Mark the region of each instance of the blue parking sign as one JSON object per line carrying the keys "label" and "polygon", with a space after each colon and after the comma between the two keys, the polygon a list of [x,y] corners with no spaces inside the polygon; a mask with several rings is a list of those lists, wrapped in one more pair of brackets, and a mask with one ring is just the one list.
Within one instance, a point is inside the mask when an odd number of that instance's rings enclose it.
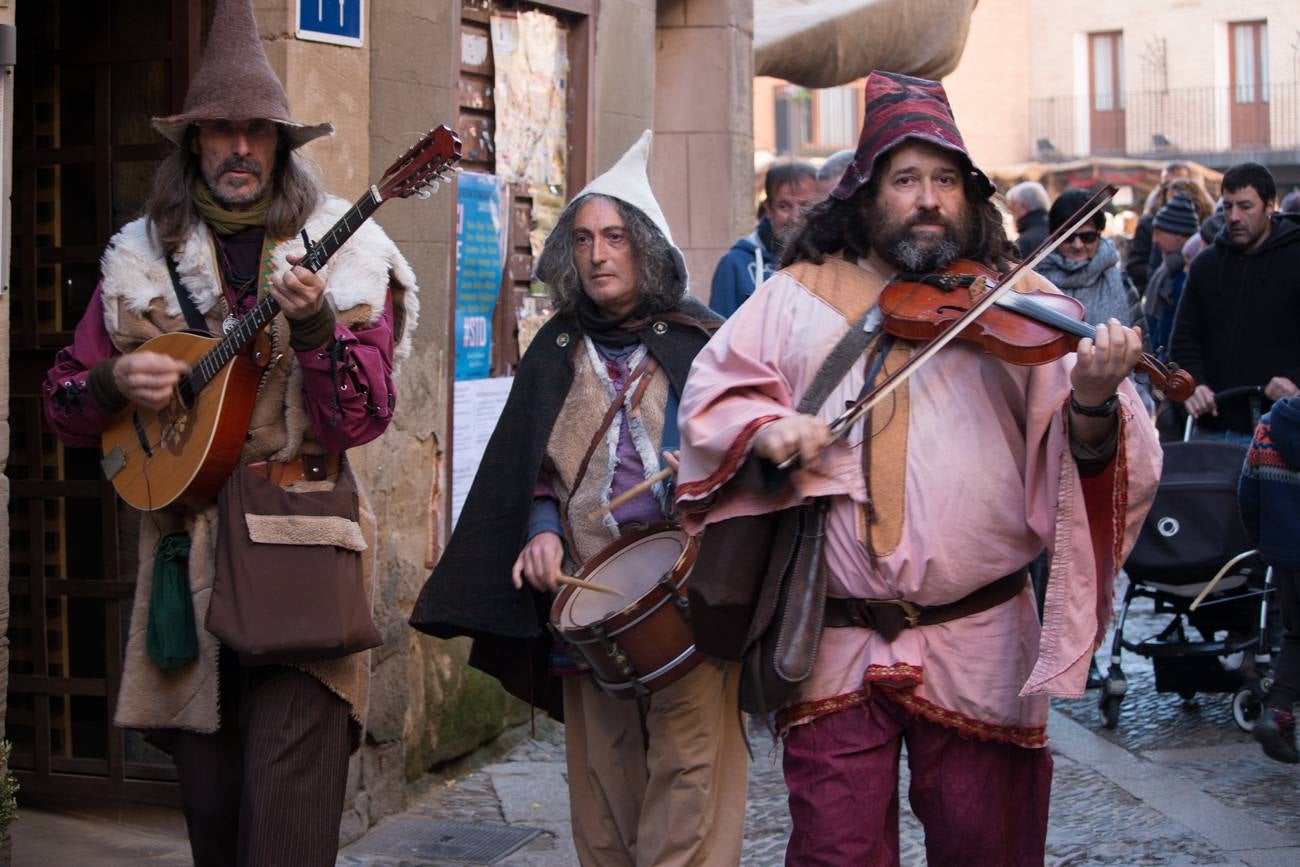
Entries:
{"label": "blue parking sign", "polygon": [[364,0],[297,0],[298,10],[296,35],[300,39],[357,47],[363,46]]}

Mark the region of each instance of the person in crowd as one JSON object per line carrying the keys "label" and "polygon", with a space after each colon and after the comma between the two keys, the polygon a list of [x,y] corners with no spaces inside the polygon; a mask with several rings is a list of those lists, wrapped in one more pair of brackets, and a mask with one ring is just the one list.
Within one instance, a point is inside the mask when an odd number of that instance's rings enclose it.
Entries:
{"label": "person in crowd", "polygon": [[[1119,254],[1113,242],[1101,234],[1107,222],[1100,212],[1066,239],[1035,268],[1038,272],[1064,293],[1078,300],[1084,306],[1084,322],[1095,325],[1115,319],[1127,327],[1143,326],[1141,299],[1121,265]],[[1068,190],[1051,203],[1047,231],[1054,232],[1068,221],[1069,217],[1087,202],[1091,195],[1083,190]],[[1155,409],[1147,383],[1138,383],[1138,391],[1148,411]]]}
{"label": "person in crowd", "polygon": [[1273,579],[1284,632],[1271,686],[1251,733],[1268,756],[1278,761],[1293,764],[1300,763],[1300,754],[1297,750],[1294,706],[1300,695],[1300,505],[1300,398],[1290,397],[1279,399],[1262,418],[1254,433],[1239,482],[1238,497],[1243,524],[1264,559],[1273,567]]}
{"label": "person in crowd", "polygon": [[530,344],[447,548],[420,594],[410,621],[415,628],[443,638],[469,634],[474,640],[469,663],[495,677],[514,695],[564,721],[574,844],[584,867],[647,867],[667,864],[735,867],[740,860],[747,778],[746,749],[739,720],[735,665],[708,659],[671,685],[633,701],[603,693],[577,650],[550,638],[548,612],[560,573],[572,575],[625,534],[672,518],[671,490],[662,480],[610,511],[610,503],[660,472],[660,451],[675,448],[678,399],[691,361],[719,324],[719,318],[689,295],[685,263],[646,177],[651,134],[648,130],[618,163],[583,189],[564,209],[537,262],[536,277],[549,287],[557,312]]}
{"label": "person in crowd", "polygon": [[1300,189],[1294,190],[1283,197],[1280,208],[1281,213],[1288,214],[1300,214]]}
{"label": "person in crowd", "polygon": [[752,295],[754,290],[772,275],[777,267],[782,247],[782,236],[816,195],[816,169],[806,162],[784,162],[772,165],[765,177],[763,214],[753,232],[737,240],[716,266],[713,277],[709,306],[721,316],[729,316]]}
{"label": "person in crowd", "polygon": [[[785,267],[721,328],[693,363],[681,405],[682,448],[676,498],[688,531],[707,534],[714,523],[829,497],[824,553],[827,582],[824,625],[812,674],[777,715],[792,822],[786,863],[802,865],[885,865],[898,863],[899,758],[905,744],[911,773],[910,804],[923,825],[929,864],[1041,864],[1044,857],[1052,760],[1045,746],[1048,695],[1079,695],[1109,612],[1113,580],[1153,496],[1160,463],[1160,448],[1128,376],[1142,351],[1139,334],[1111,318],[1069,358],[1033,367],[1006,364],[972,344],[950,343],[843,437],[833,440],[827,423],[872,382],[896,370],[917,346],[885,336],[869,314],[884,283],[902,273],[921,276],[964,258],[1004,271],[1015,257],[987,176],[973,165],[940,83],[877,70],[866,79],[864,123],[854,163],[828,200],[813,207],[787,248]],[[872,341],[813,416],[794,410],[841,336],[858,327],[873,331]],[[1054,553],[1042,628],[1024,566],[1046,547]],[[1055,291],[1031,271],[1022,287]],[[797,467],[784,477],[777,466],[794,459]]]}
{"label": "person in crowd", "polygon": [[1007,205],[1015,221],[1018,234],[1015,244],[1021,258],[1025,258],[1043,242],[1050,233],[1048,211],[1050,200],[1046,190],[1039,182],[1027,181],[1013,186],[1006,194]]}
{"label": "person in crowd", "polygon": [[1142,308],[1147,321],[1150,344],[1159,355],[1165,355],[1169,344],[1174,318],[1186,279],[1186,261],[1183,249],[1191,239],[1199,237],[1199,226],[1195,209],[1190,197],[1183,192],[1179,192],[1169,199],[1157,213],[1153,221],[1152,243],[1161,253],[1163,259],[1149,280]]}
{"label": "person in crowd", "polygon": [[831,154],[817,170],[816,183],[816,200],[820,201],[825,199],[839,182],[844,172],[853,161],[854,150],[850,147]]}
{"label": "person in crowd", "polygon": [[1273,213],[1277,192],[1271,172],[1258,163],[1243,163],[1232,167],[1223,175],[1222,188],[1224,227],[1192,263],[1177,309],[1170,345],[1170,359],[1189,371],[1198,386],[1183,406],[1196,419],[1200,434],[1248,443],[1257,423],[1247,402],[1221,407],[1215,405],[1214,392],[1239,386],[1262,385],[1267,402],[1296,395],[1300,376],[1300,342],[1294,338],[1300,326],[1300,292],[1296,291],[1296,275],[1300,273],[1300,217]]}
{"label": "person in crowd", "polygon": [[1162,169],[1159,184],[1148,194],[1126,255],[1125,267],[1139,292],[1144,292],[1151,273],[1159,266],[1162,257],[1151,241],[1154,216],[1174,192],[1183,191],[1192,197],[1200,220],[1206,219],[1212,211],[1213,204],[1205,190],[1202,181],[1192,175],[1191,167],[1185,163],[1176,161],[1168,164]]}
{"label": "person in crowd", "polygon": [[[98,447],[100,435],[127,406],[156,411],[169,407],[189,365],[165,353],[138,349],[148,338],[185,329],[195,317],[214,335],[241,319],[268,292],[281,308],[270,327],[272,363],[259,383],[240,463],[282,486],[286,492],[332,490],[349,471],[341,452],[380,436],[393,418],[395,365],[408,351],[416,312],[414,275],[394,244],[372,223],[359,230],[317,274],[296,265],[303,252],[300,230],[320,238],[349,207],[328,195],[297,148],[333,130],[330,124],[306,125],[292,119],[283,87],[267,61],[248,0],[219,0],[204,53],[180,115],[153,119],[153,127],[173,144],[158,169],[144,216],[127,224],[112,238],[101,259],[101,278],[70,346],[59,352],[44,384],[45,412],[53,432],[68,445]],[[220,541],[235,531],[213,505],[194,511],[151,511],[140,523],[140,562],[115,723],[152,732],[173,752],[194,862],[201,867],[263,864],[334,865],[350,755],[360,742],[368,689],[368,651],[302,665],[249,665],[204,628]],[[166,563],[188,577],[189,591],[152,593]],[[373,520],[362,498],[360,537],[373,540]],[[303,529],[298,540],[317,545],[334,544]]]}

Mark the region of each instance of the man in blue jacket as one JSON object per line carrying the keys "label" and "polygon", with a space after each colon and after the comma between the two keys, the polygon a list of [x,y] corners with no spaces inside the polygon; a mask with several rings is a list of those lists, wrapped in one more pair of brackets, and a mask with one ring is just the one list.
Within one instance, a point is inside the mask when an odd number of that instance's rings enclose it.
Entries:
{"label": "man in blue jacket", "polygon": [[778,268],[781,250],[781,238],[785,229],[816,196],[816,170],[809,163],[793,162],[772,165],[765,178],[765,199],[762,217],[754,232],[738,240],[720,261],[714,273],[709,305],[714,311],[725,317],[729,316]]}

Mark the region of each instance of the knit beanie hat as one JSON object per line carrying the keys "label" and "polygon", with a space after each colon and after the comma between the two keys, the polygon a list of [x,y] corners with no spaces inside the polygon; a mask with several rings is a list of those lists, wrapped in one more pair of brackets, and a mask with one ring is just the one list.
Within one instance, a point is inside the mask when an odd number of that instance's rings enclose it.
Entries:
{"label": "knit beanie hat", "polygon": [[189,126],[202,121],[223,119],[232,121],[266,119],[279,125],[291,148],[296,148],[314,139],[335,132],[331,123],[307,125],[292,120],[285,91],[266,57],[253,14],[251,0],[216,0],[211,27],[199,68],[191,81],[181,114],[150,120],[155,129],[178,146],[184,147],[186,131]]}
{"label": "knit beanie hat", "polygon": [[668,223],[650,187],[647,169],[652,132],[648,128],[616,163],[581,190],[566,206],[566,212],[585,196],[594,194],[616,199],[641,211],[659,230],[671,247],[685,286],[689,283],[685,260],[679,248],[674,244]]}
{"label": "knit beanie hat", "polygon": [[[1053,202],[1049,212],[1049,231],[1054,233],[1057,229],[1068,222],[1071,216],[1086,204],[1093,195],[1083,189],[1071,189],[1064,192]],[[1100,210],[1091,217],[1089,223],[1098,231],[1103,230],[1106,224],[1106,217]]]}
{"label": "knit beanie hat", "polygon": [[984,173],[974,166],[957,126],[943,86],[936,81],[876,70],[870,74],[864,87],[865,97],[864,122],[853,161],[830,196],[840,199],[849,199],[871,179],[878,159],[908,138],[926,141],[955,153],[985,198],[993,195],[995,188]]}
{"label": "knit beanie hat", "polygon": [[1167,231],[1173,234],[1186,237],[1197,233],[1199,225],[1195,208],[1190,196],[1183,192],[1178,192],[1168,200],[1164,206],[1159,209],[1154,218],[1154,228]]}

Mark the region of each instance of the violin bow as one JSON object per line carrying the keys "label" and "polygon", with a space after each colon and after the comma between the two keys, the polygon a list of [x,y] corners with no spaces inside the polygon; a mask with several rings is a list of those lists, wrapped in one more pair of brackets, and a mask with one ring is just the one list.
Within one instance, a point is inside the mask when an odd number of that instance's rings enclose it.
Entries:
{"label": "violin bow", "polygon": [[[922,365],[958,336],[964,328],[992,306],[1022,278],[1100,210],[1117,192],[1115,185],[1107,185],[1096,193],[1063,224],[1050,234],[1032,254],[1013,268],[1001,282],[991,287],[969,310],[954,320],[937,336],[876,387],[851,405],[830,423],[831,442],[844,436],[851,427],[870,410],[910,377]],[[796,460],[792,458],[781,464],[781,469],[790,466]]]}

